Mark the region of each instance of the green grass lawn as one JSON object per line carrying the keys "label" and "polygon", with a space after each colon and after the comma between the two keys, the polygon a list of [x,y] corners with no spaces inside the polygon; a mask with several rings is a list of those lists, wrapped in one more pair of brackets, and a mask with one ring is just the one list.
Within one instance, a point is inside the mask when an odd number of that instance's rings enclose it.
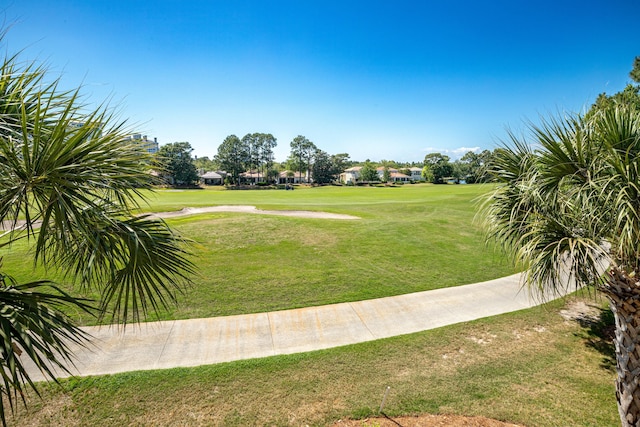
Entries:
{"label": "green grass lawn", "polygon": [[[546,306],[404,336],[327,350],[184,369],[126,373],[108,376],[62,380],[62,389],[54,385],[42,385],[43,400],[30,396],[28,410],[21,409],[17,417],[9,419],[10,425],[71,426],[83,425],[100,426],[326,426],[346,417],[363,418],[376,414],[386,387],[391,387],[384,411],[391,416],[426,413],[480,415],[534,427],[579,426],[619,426],[613,383],[615,374],[611,342],[601,337],[605,324],[596,322],[579,324],[576,320],[565,321],[559,314],[564,302],[556,301]],[[602,316],[610,322],[612,316]]]}
{"label": "green grass lawn", "polygon": [[[10,425],[72,426],[153,425],[173,426],[194,425],[221,426],[267,425],[272,426],[327,425],[346,417],[360,418],[375,415],[386,386],[392,387],[384,411],[391,416],[424,413],[447,413],[485,416],[532,426],[613,426],[619,424],[614,394],[611,342],[601,338],[601,325],[566,321],[558,314],[564,303],[558,300],[546,306],[404,336],[316,352],[206,366],[62,380],[62,387],[42,384],[43,400],[29,395],[29,409],[9,419]],[[145,211],[177,210],[187,206],[246,204],[266,209],[302,209],[351,214],[362,218],[356,221],[327,220],[221,213],[171,219],[169,224],[194,241],[194,259],[201,271],[193,287],[182,296],[178,308],[160,314],[164,318],[183,318],[264,311],[378,297],[480,281],[511,274],[513,270],[498,251],[484,244],[482,230],[474,222],[475,200],[488,187],[409,185],[397,188],[319,188],[290,191],[158,191]],[[3,252],[5,267],[22,280],[50,275],[24,268],[27,247],[19,244]]]}
{"label": "green grass lawn", "polygon": [[[480,226],[474,223],[475,199],[490,188],[477,185],[444,186],[422,185],[407,185],[399,187],[324,187],[286,191],[282,190],[226,191],[217,188],[179,191],[163,190],[151,194],[145,211],[169,211],[189,207],[236,204],[257,206],[263,209],[326,211],[354,215],[360,220],[313,219],[233,213],[202,214],[168,220],[169,224],[194,242],[192,248],[199,273],[192,286],[181,296],[178,306],[158,314],[161,319],[178,319],[260,312],[367,299],[478,282],[512,274],[514,270],[497,250],[485,244]],[[16,245],[3,253],[5,270],[21,281],[52,276],[25,267],[25,245]],[[92,318],[80,318],[83,323],[93,323]]]}

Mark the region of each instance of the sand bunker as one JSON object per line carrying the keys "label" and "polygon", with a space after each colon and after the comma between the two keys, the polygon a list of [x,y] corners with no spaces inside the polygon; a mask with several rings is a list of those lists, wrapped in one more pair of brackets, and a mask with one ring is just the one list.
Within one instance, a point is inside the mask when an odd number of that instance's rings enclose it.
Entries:
{"label": "sand bunker", "polygon": [[225,205],[221,206],[217,206],[194,208],[190,207],[184,208],[178,211],[154,213],[150,216],[161,218],[170,218],[203,213],[220,212],[229,212],[283,216],[309,218],[352,220],[359,219],[359,217],[343,214],[338,214],[325,212],[288,210],[262,210],[258,209],[254,206],[238,205]]}

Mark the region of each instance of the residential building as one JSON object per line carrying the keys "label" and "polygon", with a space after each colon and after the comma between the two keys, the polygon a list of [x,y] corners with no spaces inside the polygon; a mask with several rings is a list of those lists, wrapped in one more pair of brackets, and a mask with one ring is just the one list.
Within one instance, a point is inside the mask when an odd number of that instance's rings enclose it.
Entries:
{"label": "residential building", "polygon": [[143,135],[138,133],[127,136],[127,139],[135,141],[142,145],[147,152],[151,154],[158,152],[159,148],[159,144],[156,137],[153,138],[153,141],[148,139],[147,135]]}
{"label": "residential building", "polygon": [[225,172],[219,172],[210,171],[200,176],[200,180],[202,184],[207,185],[222,185],[224,181],[224,176]]}
{"label": "residential building", "polygon": [[278,180],[279,185],[280,184],[299,184],[303,181],[299,173],[296,176],[296,173],[292,171],[286,170],[287,171],[280,172]]}
{"label": "residential building", "polygon": [[410,173],[410,177],[412,181],[423,181],[425,180],[423,176],[422,175],[422,169],[418,167],[412,167],[410,168],[409,169]]}
{"label": "residential building", "polygon": [[352,167],[347,169],[342,173],[341,173],[339,177],[340,181],[346,184],[355,184],[358,180],[360,177],[360,172],[362,168],[361,166],[355,166],[357,167]]}

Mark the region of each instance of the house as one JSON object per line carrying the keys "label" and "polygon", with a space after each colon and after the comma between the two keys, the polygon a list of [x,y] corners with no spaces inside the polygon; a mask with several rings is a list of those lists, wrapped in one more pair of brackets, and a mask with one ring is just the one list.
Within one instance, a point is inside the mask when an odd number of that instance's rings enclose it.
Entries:
{"label": "house", "polygon": [[300,184],[302,181],[300,174],[299,173],[296,177],[296,173],[292,171],[287,170],[279,173],[278,182],[280,184]]}
{"label": "house", "polygon": [[408,175],[398,172],[390,172],[390,177],[392,182],[407,182],[411,181],[411,177]]}
{"label": "house", "polygon": [[259,182],[262,182],[266,180],[264,176],[259,173],[259,172],[250,171],[248,172],[244,172],[239,175],[239,180],[241,184],[250,185],[255,185]]}
{"label": "house", "polygon": [[200,176],[200,180],[202,184],[207,185],[222,185],[224,181],[224,177],[222,173],[210,171]]}
{"label": "house", "polygon": [[411,177],[408,175],[399,172],[398,169],[393,168],[377,167],[376,171],[380,179],[380,181],[384,181],[385,168],[389,173],[390,182],[407,182],[411,181]]}
{"label": "house", "polygon": [[376,171],[380,180],[380,181],[384,181],[383,176],[384,178],[385,169],[388,170],[389,174],[398,173],[398,170],[394,168],[390,168],[382,166],[376,168]]}
{"label": "house", "polygon": [[410,177],[411,181],[423,181],[425,180],[423,176],[422,175],[422,169],[418,167],[412,167],[408,169],[410,172]]}
{"label": "house", "polygon": [[348,183],[354,184],[360,177],[360,172],[362,168],[361,166],[355,166],[357,167],[352,167],[347,169],[342,173],[341,173],[339,177],[340,181],[346,184],[350,184]]}
{"label": "house", "polygon": [[155,136],[152,141],[148,139],[147,135],[143,135],[138,133],[127,136],[127,140],[134,141],[142,146],[149,154],[153,154],[159,152],[159,144]]}

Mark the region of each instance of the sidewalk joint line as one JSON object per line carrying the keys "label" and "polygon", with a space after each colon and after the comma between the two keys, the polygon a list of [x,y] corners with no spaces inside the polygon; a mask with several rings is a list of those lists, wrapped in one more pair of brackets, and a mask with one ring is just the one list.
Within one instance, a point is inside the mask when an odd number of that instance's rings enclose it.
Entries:
{"label": "sidewalk joint line", "polygon": [[159,353],[158,357],[155,362],[155,363],[157,367],[163,355],[174,328],[176,321],[174,320],[172,321],[171,322],[171,326],[168,332],[164,342],[162,348]]}
{"label": "sidewalk joint line", "polygon": [[366,329],[374,340],[378,338],[373,334],[373,333],[367,324],[354,307],[353,304],[356,302],[348,302],[349,306],[351,309],[356,315],[360,320]]}

